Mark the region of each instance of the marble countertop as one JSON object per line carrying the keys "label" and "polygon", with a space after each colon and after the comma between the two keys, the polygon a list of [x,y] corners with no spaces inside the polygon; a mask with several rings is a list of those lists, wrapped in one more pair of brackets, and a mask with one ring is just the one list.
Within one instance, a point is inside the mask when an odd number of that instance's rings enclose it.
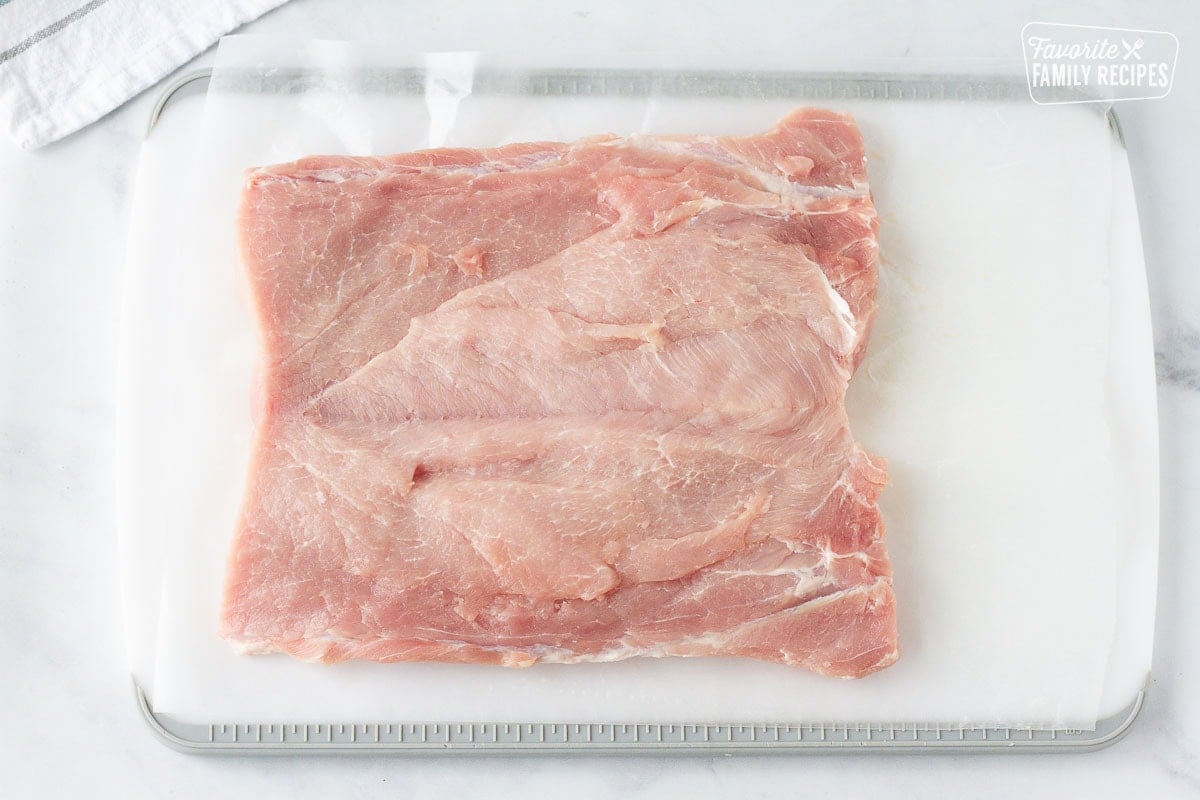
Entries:
{"label": "marble countertop", "polygon": [[[236,788],[241,796],[448,797],[495,793],[584,797],[766,797],[799,790],[807,796],[929,793],[973,796],[1200,797],[1200,629],[1192,620],[1200,595],[1200,479],[1200,273],[1190,255],[1200,251],[1194,201],[1177,176],[1200,174],[1200,153],[1191,142],[1200,119],[1200,74],[1190,48],[1200,37],[1200,13],[1179,3],[993,3],[988,6],[908,1],[868,10],[862,3],[746,3],[715,10],[707,4],[672,0],[645,8],[638,2],[362,2],[351,8],[331,0],[296,0],[246,30],[327,38],[389,38],[416,50],[514,48],[543,40],[581,48],[652,50],[669,45],[697,50],[798,49],[817,59],[846,53],[918,58],[1015,57],[1021,25],[1033,19],[1174,31],[1182,43],[1174,92],[1164,100],[1130,103],[1120,108],[1138,194],[1155,319],[1162,437],[1162,559],[1153,679],[1142,715],[1125,741],[1096,754],[1072,756],[874,756],[866,757],[485,759],[477,760],[358,758],[233,759],[186,756],[167,749],[150,734],[135,708],[122,642],[113,485],[115,381],[124,241],[139,146],[156,88],[78,134],[39,151],[25,153],[0,137],[0,585],[0,773],[11,797],[128,796],[208,797]],[[183,70],[209,63],[211,51]]]}

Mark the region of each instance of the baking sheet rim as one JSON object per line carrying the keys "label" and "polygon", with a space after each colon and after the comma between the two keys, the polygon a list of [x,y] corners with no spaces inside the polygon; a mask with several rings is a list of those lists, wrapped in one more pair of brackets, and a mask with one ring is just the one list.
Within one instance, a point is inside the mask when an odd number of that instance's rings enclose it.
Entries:
{"label": "baking sheet rim", "polygon": [[190,723],[155,712],[147,695],[134,681],[134,693],[144,720],[162,742],[183,753],[228,755],[241,754],[359,754],[382,753],[401,755],[680,755],[884,752],[903,753],[1091,752],[1111,745],[1125,737],[1144,706],[1145,687],[1120,712],[1097,722],[1095,730],[1020,728],[984,725],[915,723],[631,723],[429,722]]}

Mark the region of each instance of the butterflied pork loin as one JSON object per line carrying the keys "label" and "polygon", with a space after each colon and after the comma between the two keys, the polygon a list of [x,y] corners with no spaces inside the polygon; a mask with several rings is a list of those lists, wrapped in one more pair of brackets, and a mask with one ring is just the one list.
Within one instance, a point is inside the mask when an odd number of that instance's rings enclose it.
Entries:
{"label": "butterflied pork loin", "polygon": [[240,222],[241,244],[264,349],[258,427],[243,510],[229,564],[221,625],[223,635],[242,653],[284,652],[307,660],[448,661],[522,665],[657,656],[745,656],[801,666],[829,675],[858,678],[897,659],[895,607],[877,497],[886,480],[885,465],[853,441],[842,400],[875,316],[877,222],[866,182],[862,140],[849,116],[801,108],[765,134],[739,138],[641,136],[513,145],[487,150],[437,150],[384,158],[318,157],[252,171],[246,179]]}

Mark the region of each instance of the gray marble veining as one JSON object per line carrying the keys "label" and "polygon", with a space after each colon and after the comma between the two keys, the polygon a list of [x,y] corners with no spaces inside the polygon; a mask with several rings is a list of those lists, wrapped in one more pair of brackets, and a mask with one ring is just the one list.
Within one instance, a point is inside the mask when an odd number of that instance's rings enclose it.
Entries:
{"label": "gray marble veining", "polygon": [[[1157,376],[1160,383],[1174,385],[1192,391],[1200,392],[1200,324],[1181,322],[1173,325],[1171,330],[1161,339],[1156,347],[1155,355]],[[1197,311],[1196,320],[1200,322],[1200,311]]]}

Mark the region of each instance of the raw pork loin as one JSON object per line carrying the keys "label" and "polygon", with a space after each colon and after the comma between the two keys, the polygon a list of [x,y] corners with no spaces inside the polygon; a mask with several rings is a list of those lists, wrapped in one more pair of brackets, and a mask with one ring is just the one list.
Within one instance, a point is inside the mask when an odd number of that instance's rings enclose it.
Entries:
{"label": "raw pork loin", "polygon": [[242,653],[282,651],[306,660],[449,661],[522,665],[660,656],[745,656],[801,666],[830,676],[859,677],[891,664],[898,655],[894,600],[877,497],[886,480],[885,465],[853,441],[842,401],[875,315],[877,221],[866,183],[862,139],[851,117],[802,108],[767,133],[741,138],[639,136],[421,152],[385,158],[315,157],[248,173],[240,220],[241,244],[264,347],[260,416],[244,507],[230,558],[221,632]]}

